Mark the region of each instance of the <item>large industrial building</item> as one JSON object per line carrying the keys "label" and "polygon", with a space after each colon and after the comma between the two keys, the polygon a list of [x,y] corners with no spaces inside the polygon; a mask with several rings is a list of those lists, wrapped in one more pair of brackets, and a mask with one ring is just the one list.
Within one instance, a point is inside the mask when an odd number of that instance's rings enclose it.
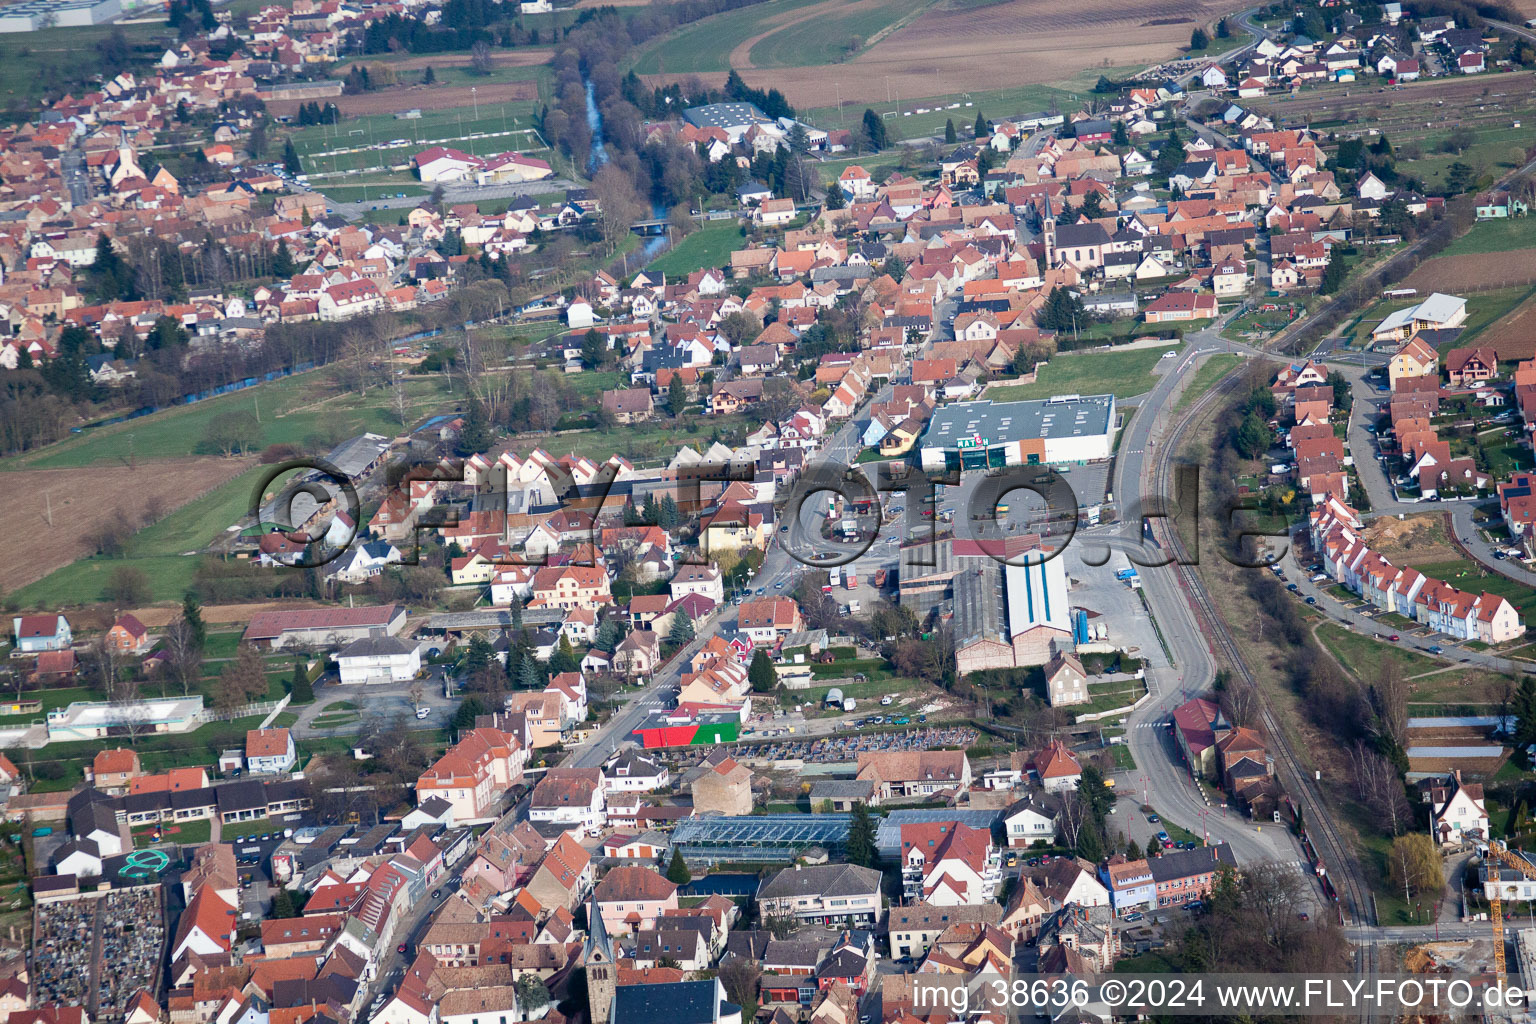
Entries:
{"label": "large industrial building", "polygon": [[1104,460],[1111,456],[1116,425],[1115,396],[1107,395],[1062,395],[1043,400],[996,403],[989,400],[951,404],[935,410],[921,443],[921,461],[924,471],[997,468],[1018,465],[1069,465]]}
{"label": "large industrial building", "polygon": [[1020,565],[1004,565],[989,559],[974,559],[955,576],[953,583],[953,631],[958,673],[963,674],[987,669],[1026,667],[1045,664],[1059,651],[1073,651],[1072,619],[1064,559],[1058,556],[1047,561]]}
{"label": "large industrial building", "polygon": [[122,0],[22,0],[0,9],[0,33],[23,33],[49,27],[81,27],[108,23],[123,16]]}

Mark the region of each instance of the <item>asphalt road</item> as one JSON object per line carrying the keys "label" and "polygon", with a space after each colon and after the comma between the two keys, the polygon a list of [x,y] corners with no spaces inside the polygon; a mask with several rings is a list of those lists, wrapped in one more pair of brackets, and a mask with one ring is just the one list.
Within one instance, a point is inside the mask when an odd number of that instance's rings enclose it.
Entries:
{"label": "asphalt road", "polygon": [[[1232,811],[1223,812],[1219,802],[1210,803],[1194,781],[1167,729],[1173,708],[1208,689],[1215,676],[1215,658],[1170,568],[1140,569],[1147,604],[1168,645],[1176,668],[1148,672],[1149,701],[1126,717],[1126,743],[1137,765],[1137,771],[1117,774],[1119,785],[1131,788],[1137,799],[1151,804],[1161,816],[1189,830],[1230,844],[1239,863],[1269,860],[1292,862],[1302,859],[1300,848],[1283,828],[1266,828]],[[1231,315],[1225,315],[1211,327],[1186,337],[1187,346],[1176,360],[1166,360],[1154,388],[1139,399],[1137,411],[1122,435],[1114,475],[1114,491],[1120,495],[1141,494],[1144,500],[1153,497],[1147,490],[1159,439],[1173,422],[1172,410],[1178,385],[1192,375],[1204,357],[1226,351],[1257,356],[1258,350],[1229,342],[1218,333]],[[1095,531],[1093,538],[1112,547],[1133,548],[1140,526],[1126,509],[1118,530]],[[1126,542],[1126,522],[1130,522],[1130,540]],[[1118,545],[1109,538],[1117,534],[1123,540]]]}

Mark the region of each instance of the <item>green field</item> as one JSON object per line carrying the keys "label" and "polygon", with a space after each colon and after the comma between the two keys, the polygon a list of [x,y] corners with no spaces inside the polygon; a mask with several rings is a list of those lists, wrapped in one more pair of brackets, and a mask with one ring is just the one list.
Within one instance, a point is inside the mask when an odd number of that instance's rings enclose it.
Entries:
{"label": "green field", "polygon": [[762,3],[712,16],[686,26],[664,37],[640,54],[633,65],[638,74],[674,74],[729,71],[729,57],[732,49],[762,31],[767,18],[791,18],[794,11],[811,6],[820,0],[770,0]]}
{"label": "green field", "polygon": [[1208,357],[1196,371],[1194,375],[1181,394],[1175,406],[1175,412],[1181,411],[1194,403],[1230,371],[1244,362],[1244,357],[1233,354],[1217,354]]}
{"label": "green field", "polygon": [[708,222],[653,261],[648,269],[661,272],[671,277],[681,278],[696,270],[723,267],[729,264],[731,252],[746,245],[739,223],[734,219]]}
{"label": "green field", "polygon": [[787,25],[756,42],[749,50],[750,61],[757,68],[812,66],[835,63],[859,52],[877,35],[914,16],[928,6],[930,0],[888,0],[877,7],[856,11],[836,11]]}
{"label": "green field", "polygon": [[[422,109],[420,118],[399,119],[391,114],[366,115],[344,118],[338,125],[321,125],[299,128],[289,133],[300,156],[338,149],[354,149],[405,139],[408,147],[403,150],[368,150],[366,155],[381,156],[391,152],[397,161],[420,148],[439,142],[452,143],[458,149],[478,144],[485,153],[505,151],[526,138],[531,142],[532,119],[540,104],[533,101],[513,101],[503,104],[479,103],[478,112],[474,106],[439,109]],[[331,157],[325,157],[320,170],[331,170]],[[469,135],[486,134],[488,138],[468,139]],[[547,72],[546,67],[520,70]],[[403,107],[409,102],[403,95],[401,102]],[[502,136],[492,133],[514,133],[519,134]]]}
{"label": "green field", "polygon": [[1061,353],[1039,369],[1037,381],[1029,384],[993,386],[988,388],[983,397],[996,401],[1011,401],[1046,398],[1061,394],[1096,394],[1111,393],[1120,398],[1141,394],[1151,389],[1154,384],[1151,372],[1166,351],[1181,351],[1184,343],[1170,343],[1167,348],[1151,348],[1122,352]]}
{"label": "green field", "polygon": [[1437,255],[1445,256],[1509,251],[1536,247],[1536,223],[1529,218],[1504,219],[1478,222],[1465,234],[1455,240]]}
{"label": "green field", "polygon": [[[125,460],[131,455],[146,459],[209,454],[203,439],[214,417],[229,411],[254,411],[262,422],[258,447],[282,442],[312,448],[311,441],[334,438],[338,442],[365,430],[393,434],[402,428],[391,406],[390,394],[376,387],[361,397],[352,392],[333,397],[323,371],[309,371],[233,394],[163,411],[127,422],[94,429],[13,461],[30,468],[74,468],[105,461]],[[438,407],[449,397],[438,377],[406,377],[404,384],[411,419],[416,420]]]}
{"label": "green field", "polygon": [[96,45],[119,27],[131,46],[133,61],[146,64],[158,58],[174,39],[174,33],[161,19],[152,23],[51,28],[31,32],[0,35],[0,92],[15,112],[23,112],[46,92],[64,91],[91,81],[102,70],[97,64]]}
{"label": "green field", "polygon": [[[857,128],[867,106],[883,116],[891,137],[896,140],[930,137],[942,133],[947,120],[953,119],[963,138],[979,111],[988,118],[998,118],[1050,110],[1071,110],[1088,96],[1099,72],[1115,78],[1140,69],[1093,69],[1093,75],[1066,82],[931,96],[885,103],[833,105],[798,111],[801,119],[821,129]],[[856,65],[849,69],[851,78],[857,74]]]}

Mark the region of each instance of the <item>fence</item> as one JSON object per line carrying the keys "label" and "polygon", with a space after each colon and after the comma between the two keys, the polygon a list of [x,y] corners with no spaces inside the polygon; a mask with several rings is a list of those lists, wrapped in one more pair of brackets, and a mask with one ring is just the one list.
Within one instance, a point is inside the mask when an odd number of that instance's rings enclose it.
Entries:
{"label": "fence", "polygon": [[197,722],[199,726],[217,721],[231,721],[250,716],[260,714],[267,716],[262,727],[266,727],[275,716],[287,707],[291,700],[291,693],[279,700],[256,702],[225,710],[205,709],[198,715]]}

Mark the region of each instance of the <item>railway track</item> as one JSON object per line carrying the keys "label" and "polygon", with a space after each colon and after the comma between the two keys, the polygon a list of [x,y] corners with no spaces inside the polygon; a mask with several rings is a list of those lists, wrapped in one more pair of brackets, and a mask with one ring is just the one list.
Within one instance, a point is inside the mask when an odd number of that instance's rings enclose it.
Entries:
{"label": "railway track", "polygon": [[[1376,925],[1374,905],[1357,863],[1323,803],[1315,781],[1305,772],[1268,702],[1194,568],[1175,560],[1170,566],[1201,622],[1213,654],[1221,654],[1253,689],[1259,700],[1260,719],[1277,753],[1277,769],[1285,790],[1302,807],[1303,823],[1337,896],[1341,924]],[[1236,391],[1243,379],[1240,365],[1197,400],[1164,441],[1150,476],[1151,494],[1169,494],[1172,457],[1190,426],[1214,403]],[[1182,557],[1184,546],[1167,519],[1153,519],[1166,550]]]}

